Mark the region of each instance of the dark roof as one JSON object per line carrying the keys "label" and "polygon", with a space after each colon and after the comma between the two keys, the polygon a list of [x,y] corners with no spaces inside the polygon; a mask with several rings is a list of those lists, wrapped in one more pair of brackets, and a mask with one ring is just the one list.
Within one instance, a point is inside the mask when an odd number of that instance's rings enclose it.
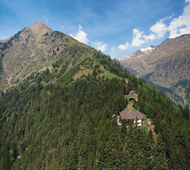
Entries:
{"label": "dark roof", "polygon": [[136,97],[129,97],[129,100],[133,100],[138,101],[134,98]]}
{"label": "dark roof", "polygon": [[136,116],[138,119],[142,119],[143,117],[141,113],[139,112],[122,112],[120,113],[121,119],[136,119]]}

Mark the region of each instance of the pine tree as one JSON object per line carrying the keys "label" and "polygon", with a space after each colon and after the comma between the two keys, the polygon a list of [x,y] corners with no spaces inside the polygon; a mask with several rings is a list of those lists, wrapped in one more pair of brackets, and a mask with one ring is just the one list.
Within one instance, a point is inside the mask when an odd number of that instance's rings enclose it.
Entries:
{"label": "pine tree", "polygon": [[125,143],[125,141],[127,130],[126,125],[126,121],[125,118],[122,122],[121,131],[120,135],[121,133],[121,139],[122,143]]}
{"label": "pine tree", "polygon": [[188,106],[187,108],[187,104],[183,111],[184,118],[185,117],[188,121],[189,117],[190,112]]}
{"label": "pine tree", "polygon": [[157,142],[156,144],[153,153],[154,151],[153,169],[168,169],[168,160],[165,153],[165,145],[162,139],[162,136],[159,134],[158,133]]}

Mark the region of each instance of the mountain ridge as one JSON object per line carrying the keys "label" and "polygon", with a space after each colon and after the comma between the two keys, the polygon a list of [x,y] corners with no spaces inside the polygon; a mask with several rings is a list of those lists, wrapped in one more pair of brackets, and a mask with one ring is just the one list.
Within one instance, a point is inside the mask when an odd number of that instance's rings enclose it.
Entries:
{"label": "mountain ridge", "polygon": [[[45,33],[52,30],[48,28],[45,24],[40,21],[38,22],[37,22],[28,27],[24,28],[16,34],[12,36],[8,39],[6,41],[2,42],[0,50],[1,54],[1,58],[3,70],[1,77],[5,83],[6,85],[6,81],[8,84],[11,80],[12,75],[14,74],[13,71],[18,63],[19,61],[23,60],[22,55],[39,40],[40,37]],[[6,87],[4,86],[0,86],[4,89]]]}
{"label": "mountain ridge", "polygon": [[[97,50],[78,41],[72,37],[63,33],[58,31],[54,31],[47,27],[44,23],[40,22],[36,22],[30,26],[23,29],[13,36],[6,42],[8,45],[3,49],[5,43],[0,44],[0,53],[3,57],[0,58],[2,61],[2,70],[0,82],[0,90],[5,91],[12,87],[12,86],[16,86],[24,80],[34,72],[40,73],[48,69],[50,73],[54,72],[55,74],[54,78],[51,79],[50,82],[55,82],[58,76],[62,76],[71,70],[74,67],[82,61],[89,57],[94,60],[92,56],[96,54]],[[93,67],[87,67],[85,68],[81,68],[82,70],[77,73],[75,73],[74,78],[79,77],[93,73]],[[101,71],[100,76],[105,75],[106,78],[113,77],[118,77],[111,73],[108,67],[108,71],[101,65],[100,65]],[[41,31],[41,27],[45,28]],[[63,71],[63,75],[59,73]],[[60,67],[56,67],[57,64]],[[118,63],[114,60],[117,65]],[[40,31],[38,34],[38,29]],[[98,62],[95,63],[98,64]]]}
{"label": "mountain ridge", "polygon": [[[166,39],[152,51],[148,53],[142,53],[140,58],[138,55],[131,57],[127,57],[120,60],[118,61],[123,64],[122,65],[130,70],[136,70],[131,72],[136,75],[136,76],[144,78],[144,79],[157,85],[162,87],[167,88],[173,89],[173,91],[184,99],[188,100],[186,95],[185,97],[184,92],[179,92],[179,88],[182,88],[178,86],[178,93],[173,87],[180,81],[184,81],[185,79],[189,80],[190,76],[190,60],[189,56],[190,50],[190,35],[186,34],[173,39]],[[188,88],[189,87],[188,83],[186,88]],[[185,91],[185,88],[183,88],[183,91]],[[182,100],[180,100],[180,103],[182,103]]]}
{"label": "mountain ridge", "polygon": [[25,28],[27,30],[31,30],[35,36],[37,40],[43,35],[49,31],[54,31],[51,29],[41,21],[38,21],[34,23],[30,26]]}
{"label": "mountain ridge", "polygon": [[44,67],[52,68],[52,63],[58,59],[50,57],[56,54],[67,53],[65,54],[72,55],[69,51],[75,43],[82,48],[85,46],[81,43],[79,43],[71,37],[60,32],[54,31],[48,27],[42,22],[38,21],[28,27],[24,28],[16,34],[4,42],[0,42],[1,66],[2,70],[0,82],[0,89],[5,90],[14,84],[19,80],[26,78],[32,71],[35,71],[35,69],[40,70]]}

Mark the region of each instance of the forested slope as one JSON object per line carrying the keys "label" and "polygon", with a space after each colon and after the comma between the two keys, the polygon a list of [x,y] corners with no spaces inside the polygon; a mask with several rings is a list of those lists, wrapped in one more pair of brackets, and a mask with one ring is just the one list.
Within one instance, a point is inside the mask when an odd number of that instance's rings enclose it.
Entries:
{"label": "forested slope", "polygon": [[[189,169],[190,163],[190,132],[189,111],[188,107],[184,109],[180,106],[176,106],[160,91],[142,80],[132,75],[115,60],[111,60],[109,56],[104,55],[99,52],[95,52],[94,54],[86,58],[68,70],[69,63],[60,60],[52,64],[53,71],[47,69],[42,72],[34,72],[17,86],[9,89],[6,94],[2,93],[2,98],[0,102],[0,169],[96,169],[184,169]],[[136,108],[143,113],[154,120],[156,138],[153,137],[152,131],[145,131],[137,127],[131,127],[126,129],[126,126],[119,127],[116,122],[111,120],[112,114],[118,114],[127,107],[128,102],[125,96],[132,90],[137,91],[139,98]]]}

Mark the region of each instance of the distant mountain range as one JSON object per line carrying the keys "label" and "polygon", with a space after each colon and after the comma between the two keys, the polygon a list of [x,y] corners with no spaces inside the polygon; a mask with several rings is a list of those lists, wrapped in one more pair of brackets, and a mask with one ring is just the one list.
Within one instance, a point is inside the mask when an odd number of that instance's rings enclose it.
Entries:
{"label": "distant mountain range", "polygon": [[128,56],[120,59],[119,60],[120,63],[138,77],[140,77],[151,83],[155,84],[158,88],[166,93],[174,102],[184,104],[182,105],[190,104],[190,35],[188,34],[172,39],[167,39],[157,46],[153,46],[146,48],[142,48]]}

